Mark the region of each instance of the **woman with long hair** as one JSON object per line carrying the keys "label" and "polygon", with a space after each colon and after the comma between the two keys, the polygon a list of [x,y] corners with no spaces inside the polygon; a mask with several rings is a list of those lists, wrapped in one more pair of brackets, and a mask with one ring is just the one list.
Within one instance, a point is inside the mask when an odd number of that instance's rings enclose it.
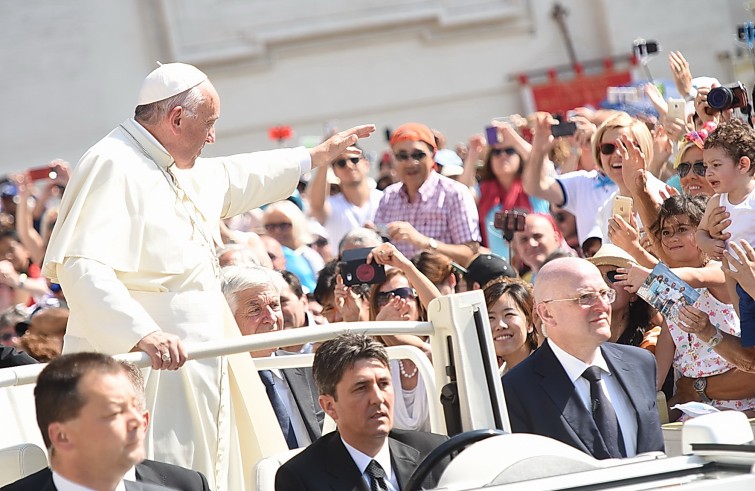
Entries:
{"label": "woman with long hair", "polygon": [[495,228],[495,213],[516,210],[526,212],[549,213],[549,205],[547,201],[528,195],[524,190],[521,177],[524,166],[529,153],[529,145],[510,125],[500,125],[498,129],[499,138],[497,142],[489,142],[484,153],[484,164],[480,174],[478,207],[483,245],[489,248],[494,253],[505,258],[509,258],[509,248],[500,229]]}

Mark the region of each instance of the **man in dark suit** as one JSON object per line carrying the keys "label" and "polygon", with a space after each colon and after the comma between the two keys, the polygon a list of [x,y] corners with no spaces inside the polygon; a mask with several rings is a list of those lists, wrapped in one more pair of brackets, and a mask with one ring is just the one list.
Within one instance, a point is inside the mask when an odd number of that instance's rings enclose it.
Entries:
{"label": "man in dark suit", "polygon": [[[207,481],[203,474],[179,466],[148,460],[146,460],[135,466],[135,472],[133,477],[126,473],[126,489],[167,489],[183,491],[210,491]],[[5,491],[38,490],[55,490],[50,467],[43,469],[1,489]],[[134,478],[139,483],[161,485],[157,487],[133,488],[131,482]]]}
{"label": "man in dark suit", "polygon": [[562,441],[599,459],[629,457],[643,452],[664,450],[663,438],[656,406],[655,375],[655,362],[651,353],[639,348],[607,343],[611,336],[611,304],[615,297],[615,291],[608,287],[597,267],[585,260],[577,258],[561,258],[548,263],[539,272],[535,287],[535,303],[547,340],[540,348],[502,378],[512,431],[539,434]]}
{"label": "man in dark suit", "polygon": [[[175,465],[149,460],[144,460],[133,468],[127,471],[123,480],[162,485],[168,488],[183,491],[210,491],[209,485],[205,476],[199,472]],[[149,423],[149,413],[146,408],[146,396],[144,390],[144,379],[140,370],[131,363],[120,361],[137,396],[136,400],[137,408],[142,412],[144,432]],[[50,468],[45,468],[14,483],[20,487],[10,489],[43,489],[44,483],[52,484],[52,473]]]}
{"label": "man in dark suit", "polygon": [[[382,345],[361,334],[346,334],[325,342],[317,350],[313,366],[314,377],[320,393],[319,401],[327,414],[337,423],[338,431],[325,435],[280,467],[276,475],[276,491],[320,491],[324,489],[338,491],[400,490],[425,456],[447,438],[445,436],[418,432],[392,432],[394,395],[386,351]],[[434,475],[428,485],[434,485],[438,475]]]}
{"label": "man in dark suit", "polygon": [[39,375],[34,393],[37,421],[45,443],[49,451],[50,467],[2,488],[3,491],[52,491],[71,488],[76,485],[97,491],[113,491],[122,484],[127,491],[153,491],[170,489],[162,486],[124,480],[124,475],[136,464],[144,459],[144,421],[137,395],[123,366],[107,355],[83,352],[59,357],[51,362]]}
{"label": "man in dark suit", "polygon": [[[242,334],[251,335],[280,330],[284,329],[284,317],[281,292],[290,288],[279,272],[263,267],[254,267],[229,266],[223,269],[223,292]],[[324,413],[317,402],[318,395],[309,367],[279,370],[260,370],[260,376],[289,448],[295,448],[305,446],[320,437],[324,418]],[[252,352],[252,357],[259,358],[283,354],[274,349]]]}

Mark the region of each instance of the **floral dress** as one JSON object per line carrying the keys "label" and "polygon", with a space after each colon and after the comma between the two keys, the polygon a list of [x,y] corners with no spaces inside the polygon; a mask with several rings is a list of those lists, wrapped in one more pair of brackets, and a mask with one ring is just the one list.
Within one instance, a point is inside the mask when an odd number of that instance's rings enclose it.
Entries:
{"label": "floral dress", "polygon": [[[673,365],[677,375],[692,378],[699,378],[723,373],[735,367],[726,361],[704,342],[695,335],[684,332],[678,325],[667,319],[667,324],[675,345],[675,351]],[[732,305],[723,303],[714,297],[706,288],[698,289],[700,296],[694,306],[708,315],[712,324],[723,332],[739,337],[740,333],[739,319]],[[710,404],[720,409],[731,409],[741,411],[755,408],[755,398],[734,400],[715,400]]]}

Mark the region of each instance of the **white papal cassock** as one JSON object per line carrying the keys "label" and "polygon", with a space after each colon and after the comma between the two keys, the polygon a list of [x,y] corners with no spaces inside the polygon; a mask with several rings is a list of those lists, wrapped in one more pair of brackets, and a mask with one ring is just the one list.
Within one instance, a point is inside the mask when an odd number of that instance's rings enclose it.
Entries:
{"label": "white papal cassock", "polygon": [[[221,339],[224,335],[224,309],[213,245],[219,243],[219,220],[289,196],[295,188],[302,172],[307,172],[311,165],[308,152],[302,148],[236,155],[230,157],[199,159],[191,170],[177,169],[167,151],[137,122],[130,118],[91,148],[78,163],[65,192],[45,260],[43,274],[60,283],[71,310],[64,342],[64,353],[92,350],[113,354],[128,352],[146,335],[159,329],[177,335],[186,343]],[[203,471],[214,490],[240,490],[240,469],[236,469],[238,444],[231,419],[226,360],[220,359],[192,360],[176,372],[150,370],[146,381],[152,419],[147,440],[148,457]]]}

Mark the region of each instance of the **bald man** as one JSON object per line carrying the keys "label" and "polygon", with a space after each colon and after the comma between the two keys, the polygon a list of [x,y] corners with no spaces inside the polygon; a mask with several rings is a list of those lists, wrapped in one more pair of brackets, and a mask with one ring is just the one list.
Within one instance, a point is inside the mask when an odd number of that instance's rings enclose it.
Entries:
{"label": "bald man", "polygon": [[549,256],[561,246],[563,237],[551,215],[532,213],[526,216],[524,229],[514,234],[512,246],[518,257],[530,268],[531,276],[526,280],[534,283],[537,274]]}
{"label": "bald man", "polygon": [[597,267],[581,258],[561,258],[548,263],[540,270],[535,286],[536,310],[542,320],[546,340],[540,348],[503,377],[503,385],[513,432],[538,434],[559,440],[599,459],[629,457],[648,451],[663,451],[664,445],[656,405],[655,376],[655,361],[651,354],[639,348],[610,343],[611,306],[616,294],[605,282]]}

